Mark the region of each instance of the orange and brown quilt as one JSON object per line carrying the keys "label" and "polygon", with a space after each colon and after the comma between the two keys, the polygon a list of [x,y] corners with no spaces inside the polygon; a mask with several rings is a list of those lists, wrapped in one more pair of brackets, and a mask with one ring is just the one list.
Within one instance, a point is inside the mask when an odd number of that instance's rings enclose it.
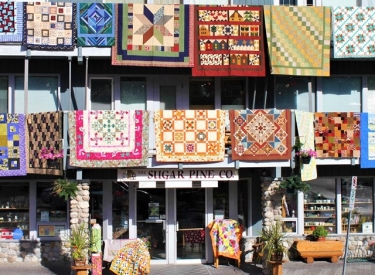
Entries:
{"label": "orange and brown quilt", "polygon": [[323,113],[319,112],[315,114],[314,123],[315,137],[315,147],[317,154],[317,158],[360,158],[360,113],[352,112],[333,112]]}
{"label": "orange and brown quilt", "polygon": [[224,142],[225,134],[225,111],[217,110],[162,110],[155,112],[156,153],[156,160],[162,162],[204,162],[223,161],[225,148]]}
{"label": "orange and brown quilt", "polygon": [[229,113],[231,132],[232,154],[232,160],[286,160],[290,159],[291,150],[290,125],[291,125],[290,110],[264,109],[266,110],[230,110]]}

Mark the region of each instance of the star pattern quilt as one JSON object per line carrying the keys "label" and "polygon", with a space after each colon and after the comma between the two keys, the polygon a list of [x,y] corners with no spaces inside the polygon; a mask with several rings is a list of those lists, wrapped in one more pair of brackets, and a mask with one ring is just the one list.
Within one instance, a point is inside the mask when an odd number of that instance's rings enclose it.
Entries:
{"label": "star pattern quilt", "polygon": [[156,156],[156,161],[163,162],[204,162],[223,161],[225,149],[224,141],[225,133],[225,111],[217,110],[162,110],[155,112]]}
{"label": "star pattern quilt", "polygon": [[12,114],[0,113],[0,176],[22,176],[26,175],[26,164],[25,141],[25,118],[23,114]]}
{"label": "star pattern quilt", "polygon": [[196,5],[196,12],[198,19],[195,32],[195,38],[196,56],[195,65],[192,70],[193,76],[265,76],[265,60],[263,30],[263,11],[261,6],[200,6]]}
{"label": "star pattern quilt", "polygon": [[63,138],[62,125],[63,125],[62,112],[48,112],[44,113],[27,114],[26,118],[27,132],[26,136],[27,152],[27,173],[34,174],[63,175],[63,159],[59,158],[52,160],[41,158],[42,150],[45,149],[54,154],[61,153],[63,141],[62,143]]}
{"label": "star pattern quilt", "polygon": [[350,112],[335,112],[323,113],[319,112],[315,114],[314,122],[315,140],[315,146],[317,154],[317,158],[360,158],[360,113]]}
{"label": "star pattern quilt", "polygon": [[95,3],[79,3],[79,12],[77,20],[78,25],[77,30],[77,42],[78,46],[89,46],[104,47],[113,46],[115,43],[115,4]]}
{"label": "star pattern quilt", "polygon": [[369,113],[361,113],[360,139],[361,149],[360,156],[361,154],[360,162],[361,168],[375,168],[375,114]]}
{"label": "star pattern quilt", "polygon": [[334,56],[336,58],[368,58],[375,57],[375,7],[332,7],[332,25]]}
{"label": "star pattern quilt", "polygon": [[264,5],[264,14],[267,38],[268,48],[272,74],[281,75],[330,76],[330,51],[331,29],[331,15],[330,7],[316,6],[274,6]]}
{"label": "star pattern quilt", "polygon": [[119,110],[115,111],[106,111],[94,110],[90,111],[82,110],[77,111],[72,111],[68,113],[69,121],[70,153],[70,165],[80,167],[121,167],[144,166],[148,166],[148,155],[149,115],[148,111],[140,110],[123,111]]}
{"label": "star pattern quilt", "polygon": [[112,49],[112,65],[149,66],[176,67],[192,67],[194,64],[193,47],[194,13],[194,7],[191,5],[165,5],[143,4],[118,4],[116,14],[116,44]]}
{"label": "star pattern quilt", "polygon": [[74,50],[76,43],[76,32],[75,28],[76,12],[76,4],[67,2],[24,2],[24,30],[23,43],[27,48],[37,50]]}
{"label": "star pattern quilt", "polygon": [[289,160],[291,152],[290,121],[290,110],[265,109],[267,110],[229,110],[229,114],[231,133],[232,157],[233,160]]}
{"label": "star pattern quilt", "polygon": [[23,2],[16,2],[8,1],[6,2],[0,2],[0,43],[21,43],[23,35]]}

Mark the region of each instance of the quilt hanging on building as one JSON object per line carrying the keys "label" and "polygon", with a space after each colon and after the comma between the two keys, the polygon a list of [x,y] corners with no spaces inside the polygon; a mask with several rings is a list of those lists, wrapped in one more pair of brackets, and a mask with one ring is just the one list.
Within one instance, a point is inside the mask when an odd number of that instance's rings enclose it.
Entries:
{"label": "quilt hanging on building", "polygon": [[79,9],[77,21],[78,22],[77,31],[77,42],[78,46],[87,46],[104,47],[113,46],[115,43],[115,4],[95,3],[79,3]]}
{"label": "quilt hanging on building", "polygon": [[229,110],[229,114],[231,133],[232,155],[232,160],[289,160],[291,152],[290,121],[290,110],[279,110],[275,109],[257,110],[250,110]]}
{"label": "quilt hanging on building", "polygon": [[[301,111],[297,110],[294,110],[296,121],[298,132],[298,137],[299,141],[303,144],[301,149],[307,150],[311,149],[315,151],[314,134],[314,113]],[[302,181],[307,181],[312,180],[317,178],[316,158],[312,157],[309,164],[305,164],[300,162],[301,177]],[[298,159],[300,158],[295,158]]]}
{"label": "quilt hanging on building", "polygon": [[76,4],[67,2],[24,2],[24,30],[23,43],[27,48],[37,50],[74,50],[76,43],[76,32],[75,28],[76,16]]}
{"label": "quilt hanging on building", "polygon": [[191,67],[194,65],[193,44],[193,32],[195,24],[194,17],[194,9],[193,5],[165,5],[143,4],[118,4],[116,11],[116,42],[114,47],[112,47],[112,65],[147,66],[170,67]]}
{"label": "quilt hanging on building", "polygon": [[26,142],[27,146],[26,150],[27,160],[27,173],[34,174],[63,175],[63,154],[62,149],[63,141],[62,123],[63,125],[62,112],[48,112],[44,113],[27,114],[26,119],[27,130],[26,137]]}
{"label": "quilt hanging on building", "polygon": [[330,54],[331,24],[330,7],[316,6],[272,6],[264,5],[264,13],[268,47],[271,69],[271,73],[277,75],[293,75],[316,76],[330,76]]}
{"label": "quilt hanging on building", "polygon": [[371,58],[375,57],[375,7],[332,7],[332,25],[334,56],[336,58]]}
{"label": "quilt hanging on building", "polygon": [[225,133],[225,111],[217,110],[162,110],[155,113],[156,156],[156,160],[162,162],[211,162],[224,160],[225,147],[224,143]]}
{"label": "quilt hanging on building", "polygon": [[314,120],[315,142],[315,146],[317,154],[317,158],[360,158],[360,113],[352,112],[330,112],[326,113],[316,112]]}
{"label": "quilt hanging on building", "polygon": [[119,111],[104,111],[96,110],[88,111],[80,110],[78,111],[72,111],[68,113],[69,121],[70,153],[70,165],[80,167],[123,167],[148,166],[148,161],[149,115],[148,111],[141,110]]}
{"label": "quilt hanging on building", "polygon": [[25,118],[23,114],[12,114],[0,113],[0,176],[22,176],[26,175],[26,165],[25,142]]}
{"label": "quilt hanging on building", "polygon": [[7,2],[0,2],[0,43],[22,43],[23,31],[23,2],[15,2],[9,1]]}
{"label": "quilt hanging on building", "polygon": [[367,113],[361,113],[361,117],[360,144],[361,144],[360,161],[361,168],[375,168],[375,114]]}
{"label": "quilt hanging on building", "polygon": [[196,6],[196,14],[198,18],[195,29],[195,65],[192,70],[192,76],[265,76],[265,60],[263,30],[263,12],[261,6]]}

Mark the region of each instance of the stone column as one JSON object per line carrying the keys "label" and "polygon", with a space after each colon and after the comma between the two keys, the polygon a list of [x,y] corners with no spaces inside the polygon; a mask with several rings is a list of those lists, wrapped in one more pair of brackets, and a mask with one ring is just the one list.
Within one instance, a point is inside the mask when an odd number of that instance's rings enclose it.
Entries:
{"label": "stone column", "polygon": [[282,206],[281,204],[283,193],[278,190],[281,180],[277,179],[267,178],[262,178],[263,181],[261,185],[263,193],[262,196],[263,220],[263,227],[269,227],[277,221],[281,221],[282,217]]}
{"label": "stone column", "polygon": [[77,183],[78,187],[78,190],[76,198],[70,200],[70,227],[72,228],[77,225],[83,222],[89,225],[90,224],[89,217],[89,206],[90,196],[89,187],[90,189],[89,183]]}

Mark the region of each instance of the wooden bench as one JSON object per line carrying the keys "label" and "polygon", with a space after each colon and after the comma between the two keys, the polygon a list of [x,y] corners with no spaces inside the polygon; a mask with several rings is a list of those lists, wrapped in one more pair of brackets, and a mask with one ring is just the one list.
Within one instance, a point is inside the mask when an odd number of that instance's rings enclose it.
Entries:
{"label": "wooden bench", "polygon": [[340,241],[332,241],[328,240],[324,241],[313,241],[304,240],[300,241],[295,241],[294,245],[299,255],[308,263],[313,263],[315,258],[329,258],[332,263],[337,263],[339,258],[343,255],[343,243]]}

